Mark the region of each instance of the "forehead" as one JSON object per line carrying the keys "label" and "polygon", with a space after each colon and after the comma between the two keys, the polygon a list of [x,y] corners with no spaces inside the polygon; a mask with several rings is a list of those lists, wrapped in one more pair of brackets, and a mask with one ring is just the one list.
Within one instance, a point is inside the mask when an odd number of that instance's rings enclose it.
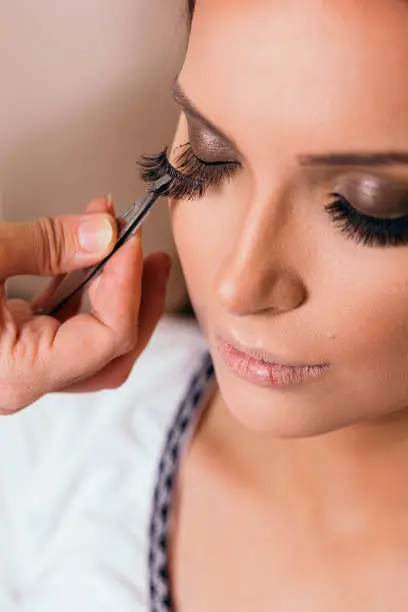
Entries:
{"label": "forehead", "polygon": [[271,147],[275,143],[281,150],[283,133],[290,145],[293,138],[310,143],[306,149],[312,150],[317,130],[316,147],[318,151],[324,146],[338,148],[340,135],[350,146],[372,148],[407,147],[408,140],[408,3],[401,0],[274,0],[198,0],[187,56],[180,79],[185,90],[201,110],[245,148],[253,148],[260,139]]}

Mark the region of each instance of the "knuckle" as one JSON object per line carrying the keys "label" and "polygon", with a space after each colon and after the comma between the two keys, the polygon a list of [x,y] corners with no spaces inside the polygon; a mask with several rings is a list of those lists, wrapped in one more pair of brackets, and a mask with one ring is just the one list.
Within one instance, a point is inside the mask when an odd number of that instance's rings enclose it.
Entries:
{"label": "knuckle", "polygon": [[137,326],[129,326],[125,325],[118,330],[115,345],[116,343],[116,351],[117,355],[124,355],[130,352],[134,349],[137,344],[139,336],[139,330]]}
{"label": "knuckle", "polygon": [[57,218],[47,217],[43,217],[37,221],[38,238],[37,245],[37,251],[40,265],[45,275],[51,276],[61,271],[64,261],[64,256],[67,252],[68,240],[67,234],[62,223]]}

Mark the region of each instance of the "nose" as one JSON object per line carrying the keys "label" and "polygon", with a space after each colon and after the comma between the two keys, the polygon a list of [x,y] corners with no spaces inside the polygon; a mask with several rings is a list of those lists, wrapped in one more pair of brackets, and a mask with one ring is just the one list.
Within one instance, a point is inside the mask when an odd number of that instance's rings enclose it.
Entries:
{"label": "nose", "polygon": [[287,312],[301,306],[307,298],[307,290],[298,270],[293,266],[293,253],[296,248],[296,239],[291,234],[287,223],[279,224],[271,211],[266,208],[255,217],[254,212],[243,220],[228,256],[223,262],[215,281],[215,290],[222,307],[231,314],[242,316],[268,311],[275,314]]}

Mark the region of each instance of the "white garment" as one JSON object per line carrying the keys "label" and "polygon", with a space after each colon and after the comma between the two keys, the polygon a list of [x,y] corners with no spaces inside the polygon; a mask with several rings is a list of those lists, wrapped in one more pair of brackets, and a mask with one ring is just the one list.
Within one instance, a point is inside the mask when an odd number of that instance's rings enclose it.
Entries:
{"label": "white garment", "polygon": [[0,612],[147,612],[149,603],[147,562],[148,532],[153,492],[159,459],[164,446],[166,433],[185,394],[192,374],[199,367],[207,345],[194,322],[177,319],[163,319],[148,346],[136,364],[128,380],[120,389],[89,394],[50,394],[18,414],[0,419]]}

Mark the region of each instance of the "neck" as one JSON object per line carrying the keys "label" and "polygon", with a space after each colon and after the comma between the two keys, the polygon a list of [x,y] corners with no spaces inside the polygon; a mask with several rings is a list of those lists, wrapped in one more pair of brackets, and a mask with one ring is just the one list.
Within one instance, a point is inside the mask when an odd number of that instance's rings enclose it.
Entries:
{"label": "neck", "polygon": [[217,393],[208,417],[208,428],[212,436],[219,440],[218,448],[222,449],[223,457],[232,462],[239,478],[246,478],[251,487],[255,487],[265,500],[276,504],[277,499],[294,508],[302,504],[311,508],[337,529],[366,530],[380,520],[392,521],[405,520],[408,497],[407,475],[408,471],[408,410],[399,412],[386,419],[350,427],[334,432],[311,438],[295,439],[277,439],[247,431],[234,420],[220,397]]}

